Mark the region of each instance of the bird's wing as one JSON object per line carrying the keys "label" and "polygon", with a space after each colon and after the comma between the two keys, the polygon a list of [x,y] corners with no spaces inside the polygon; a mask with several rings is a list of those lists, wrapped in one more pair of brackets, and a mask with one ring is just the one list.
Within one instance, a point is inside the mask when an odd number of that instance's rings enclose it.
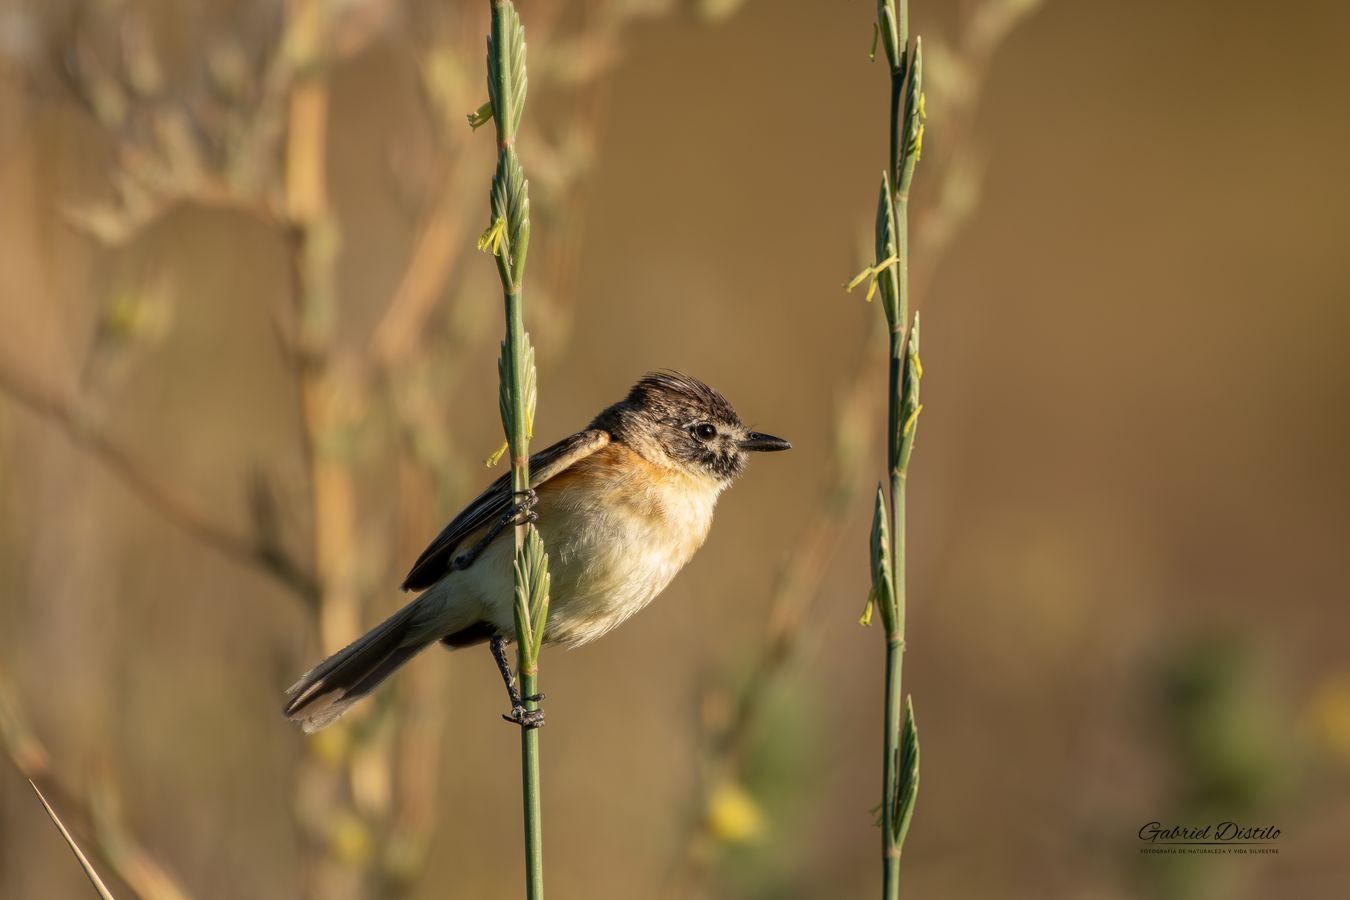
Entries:
{"label": "bird's wing", "polygon": [[[442,531],[419,556],[401,585],[403,590],[423,590],[433,585],[447,573],[454,554],[466,537],[496,520],[508,511],[511,499],[511,475],[507,473],[499,478],[449,522]],[[536,488],[580,460],[591,455],[610,443],[611,435],[602,429],[590,429],[572,435],[532,455],[530,459],[530,485]]]}

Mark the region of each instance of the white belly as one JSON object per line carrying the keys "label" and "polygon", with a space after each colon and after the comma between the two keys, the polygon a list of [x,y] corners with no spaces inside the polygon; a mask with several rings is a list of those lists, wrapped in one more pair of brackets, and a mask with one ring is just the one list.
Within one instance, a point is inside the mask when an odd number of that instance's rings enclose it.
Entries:
{"label": "white belly", "polygon": [[[612,477],[600,483],[590,478],[570,480],[559,491],[540,490],[538,526],[548,554],[551,585],[546,640],[579,646],[604,634],[650,603],[689,560],[706,537],[720,488],[713,482],[681,475],[662,480],[659,486],[637,477],[615,484]],[[512,541],[507,531],[468,570],[448,577],[448,604],[459,607],[471,602],[503,634],[514,635]]]}

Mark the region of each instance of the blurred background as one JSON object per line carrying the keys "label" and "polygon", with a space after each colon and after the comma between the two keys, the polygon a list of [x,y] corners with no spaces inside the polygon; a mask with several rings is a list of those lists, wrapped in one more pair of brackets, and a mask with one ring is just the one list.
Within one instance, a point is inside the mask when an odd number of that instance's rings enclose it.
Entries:
{"label": "blurred background", "polygon": [[[24,781],[39,783],[122,897],[514,897],[521,891],[517,738],[487,651],[429,652],[338,728],[304,739],[277,711],[293,677],[402,602],[395,585],[429,536],[490,478],[481,461],[499,444],[495,363],[502,315],[494,267],[472,248],[486,222],[493,139],[464,121],[481,103],[486,4],[387,0],[0,0],[0,737],[0,898],[85,897],[82,875]],[[909,482],[910,609],[905,673],[923,740],[922,789],[904,860],[905,893],[915,897],[1341,897],[1350,881],[1349,468],[1348,108],[1350,7],[1337,3],[914,2],[911,22],[925,43],[929,123],[915,186],[913,289],[924,319],[925,410]],[[883,636],[863,627],[870,493],[881,476],[879,310],[840,285],[864,266],[886,137],[887,77],[868,59],[874,4],[645,0],[523,4],[531,85],[521,149],[535,210],[526,313],[540,359],[539,445],[575,430],[649,368],[677,367],[721,388],[750,423],[794,441],[794,452],[754,461],[698,557],[650,609],[598,645],[542,657],[549,723],[542,737],[547,880],[552,897],[836,898],[876,894]],[[1165,858],[1139,854],[1141,825],[1226,820],[1279,828],[1278,855]]]}

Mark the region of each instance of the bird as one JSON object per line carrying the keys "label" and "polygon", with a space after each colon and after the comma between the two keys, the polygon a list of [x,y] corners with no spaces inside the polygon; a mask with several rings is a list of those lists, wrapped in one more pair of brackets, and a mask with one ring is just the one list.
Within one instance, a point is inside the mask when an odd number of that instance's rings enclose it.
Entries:
{"label": "bird", "polygon": [[576,648],[603,636],[649,604],[690,560],[708,535],[718,497],[744,472],[750,453],[789,450],[788,440],[748,429],[724,395],[689,375],[665,369],[643,375],[622,400],[602,410],[584,429],[530,456],[530,491],[513,492],[509,473],[496,480],[454,517],[417,558],[403,582],[402,590],[419,592],[415,598],[378,625],[307,672],[287,692],[283,714],[309,733],[327,726],[423,650],[437,643],[452,650],[489,643],[513,705],[509,719],[529,728],[542,724],[542,710],[525,710],[503,648],[515,639],[513,566],[515,549],[509,526],[534,521],[550,558],[551,590],[544,642]]}

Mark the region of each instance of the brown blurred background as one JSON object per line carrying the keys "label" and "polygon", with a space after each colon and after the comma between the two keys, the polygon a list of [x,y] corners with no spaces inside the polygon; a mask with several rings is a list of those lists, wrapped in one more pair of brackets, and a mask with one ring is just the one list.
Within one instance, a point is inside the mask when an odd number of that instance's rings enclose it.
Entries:
{"label": "brown blurred background", "polygon": [[[481,102],[482,4],[366,2],[325,4],[260,2],[3,2],[0,19],[0,723],[19,767],[38,777],[125,897],[511,897],[521,893],[517,744],[487,652],[429,653],[343,729],[305,740],[278,716],[281,690],[320,653],[395,607],[399,577],[428,536],[490,477],[479,462],[499,442],[495,365],[501,303],[491,264],[471,249],[485,221],[492,138],[461,119]],[[1350,886],[1350,673],[1347,299],[1349,8],[1340,3],[916,3],[912,19],[930,54],[929,124],[916,181],[915,287],[924,322],[925,409],[910,481],[910,613],[906,673],[923,739],[922,790],[904,861],[908,897],[1334,897]],[[793,453],[759,460],[726,499],[705,550],[652,607],[603,643],[543,656],[546,873],[553,897],[835,898],[876,894],[882,647],[879,629],[862,630],[869,490],[880,474],[880,365],[849,391],[880,311],[839,286],[862,266],[885,141],[886,77],[868,58],[872,3],[523,3],[532,86],[522,153],[536,207],[526,312],[540,355],[539,441],[570,433],[649,368],[678,367],[721,388],[750,422],[794,441]],[[82,876],[14,765],[0,765],[0,898],[83,897]],[[1277,856],[1165,859],[1138,854],[1141,824],[1225,820],[1280,827]],[[321,578],[319,590],[277,576],[280,557]],[[755,713],[729,742],[739,696]]]}

